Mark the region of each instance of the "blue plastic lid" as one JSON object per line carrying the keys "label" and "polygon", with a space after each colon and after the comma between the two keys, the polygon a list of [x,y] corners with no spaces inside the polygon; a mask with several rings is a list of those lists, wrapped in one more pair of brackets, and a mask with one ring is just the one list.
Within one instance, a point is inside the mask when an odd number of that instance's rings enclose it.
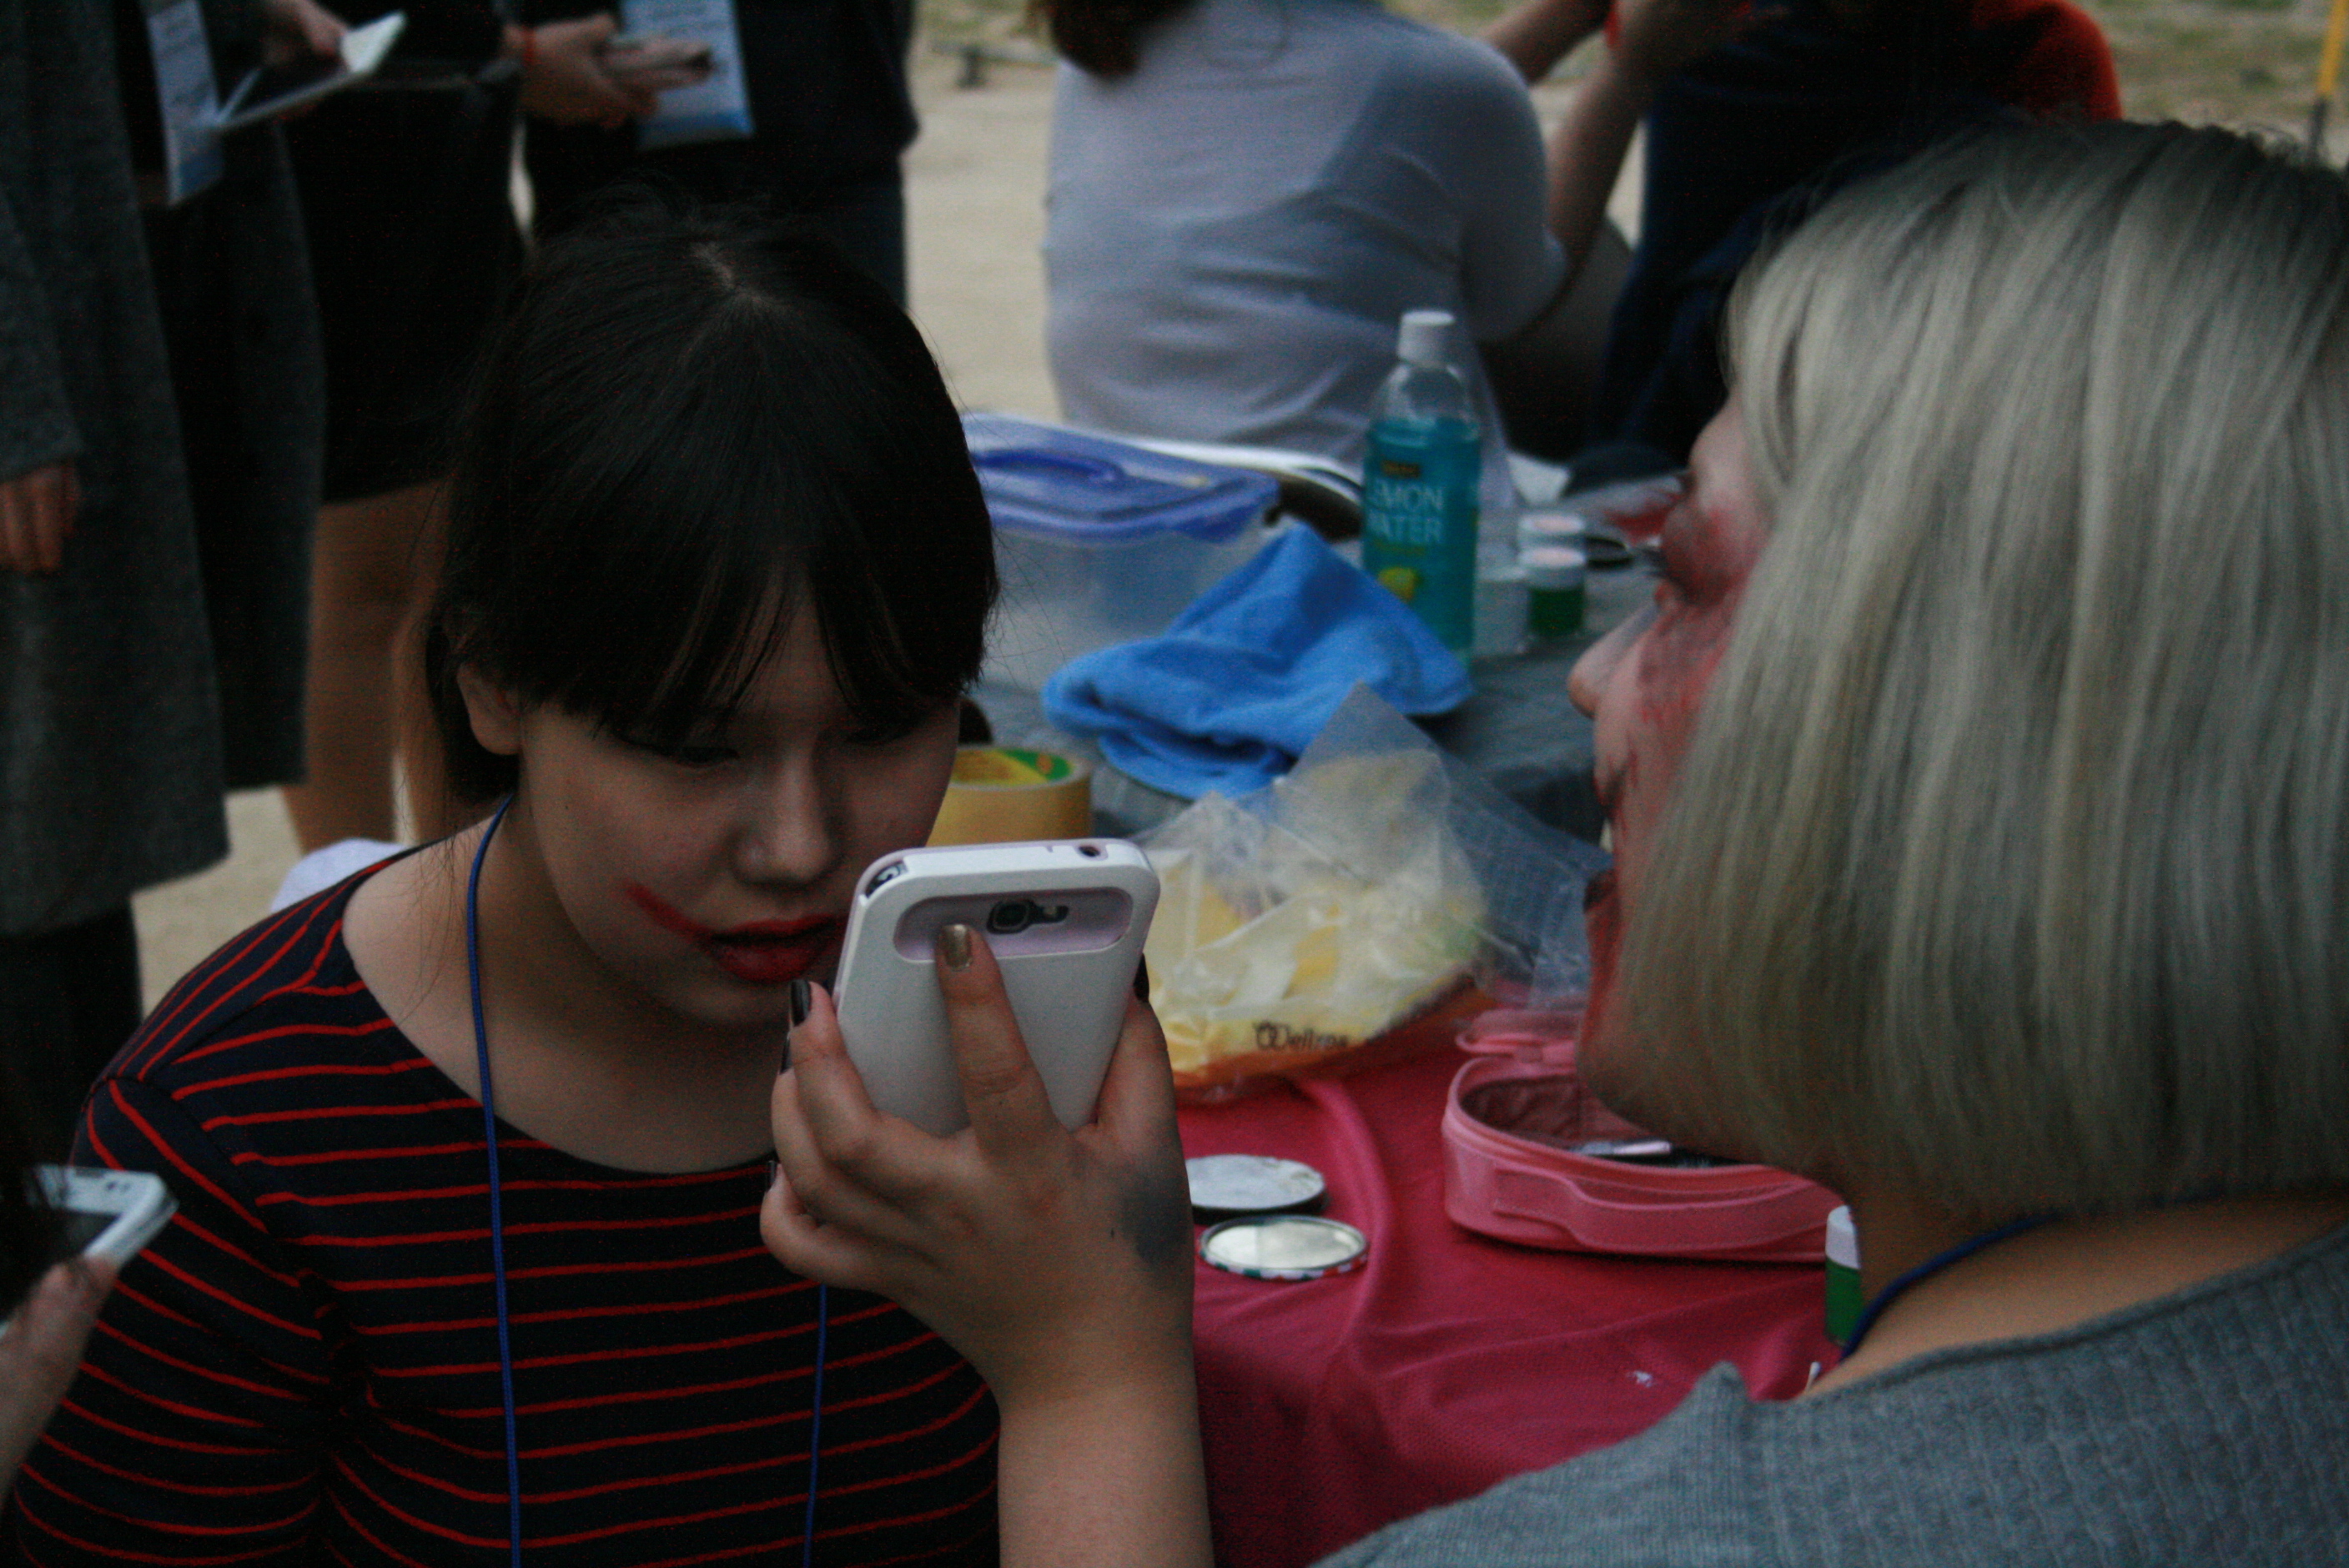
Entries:
{"label": "blue plastic lid", "polygon": [[1010,416],[967,413],[962,420],[993,523],[999,529],[1073,542],[1123,542],[1175,531],[1211,542],[1224,542],[1263,518],[1278,502],[1278,484],[1270,476],[1164,455],[1128,443]]}

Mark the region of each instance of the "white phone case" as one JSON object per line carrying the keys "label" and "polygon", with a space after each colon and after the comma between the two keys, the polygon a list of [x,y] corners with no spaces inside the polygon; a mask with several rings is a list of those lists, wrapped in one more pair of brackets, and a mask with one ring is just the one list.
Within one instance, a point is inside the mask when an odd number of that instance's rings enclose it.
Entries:
{"label": "white phone case", "polygon": [[862,876],[850,915],[834,995],[843,1042],[874,1106],[938,1135],[968,1125],[934,964],[936,931],[957,921],[984,934],[999,964],[1025,1041],[1058,1119],[1070,1129],[1090,1121],[1121,1025],[1159,892],[1158,880],[1140,850],[1122,840],[1088,839],[916,849],[884,856]]}
{"label": "white phone case", "polygon": [[139,1252],[169,1221],[178,1206],[161,1179],[152,1173],[97,1168],[44,1165],[36,1167],[41,1194],[69,1230],[89,1234],[77,1250],[84,1256],[106,1259],[119,1266]]}

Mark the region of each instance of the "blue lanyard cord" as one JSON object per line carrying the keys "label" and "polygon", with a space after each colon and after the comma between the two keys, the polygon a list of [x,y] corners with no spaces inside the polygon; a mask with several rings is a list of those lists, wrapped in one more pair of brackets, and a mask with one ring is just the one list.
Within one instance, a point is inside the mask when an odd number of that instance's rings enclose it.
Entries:
{"label": "blue lanyard cord", "polygon": [[1994,1244],[2044,1225],[2056,1217],[2051,1213],[2029,1214],[1964,1240],[1899,1274],[1868,1302],[1840,1348],[1844,1358],[1851,1357],[1885,1310],[1915,1284]]}
{"label": "blue lanyard cord", "polygon": [[803,1541],[802,1568],[812,1568],[814,1554],[815,1523],[824,1374],[829,1319],[828,1286],[819,1282],[817,1301],[816,1357],[812,1380],[812,1398],[808,1447],[808,1470],[802,1529]]}
{"label": "blue lanyard cord", "polygon": [[[481,975],[478,910],[479,885],[490,842],[513,800],[508,795],[492,814],[472,859],[466,889],[465,932],[471,1004],[488,1165],[491,1233],[506,1460],[510,1563],[519,1568],[523,1562],[518,1449],[506,1264],[503,1244],[499,1142]],[[806,1495],[803,1514],[802,1568],[812,1568],[829,1320],[828,1286],[819,1283]]]}
{"label": "blue lanyard cord", "polygon": [[489,845],[512,800],[511,794],[498,805],[472,858],[466,891],[465,930],[471,1011],[488,1165],[491,1233],[506,1460],[510,1561],[517,1568],[522,1564],[521,1501],[506,1264],[503,1246],[499,1141],[481,976],[478,912],[479,885]]}

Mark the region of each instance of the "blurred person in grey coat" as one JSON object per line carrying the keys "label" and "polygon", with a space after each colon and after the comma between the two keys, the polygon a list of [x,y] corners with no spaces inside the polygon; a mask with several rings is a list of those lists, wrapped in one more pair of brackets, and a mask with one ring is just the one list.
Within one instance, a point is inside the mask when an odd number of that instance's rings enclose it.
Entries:
{"label": "blurred person in grey coat", "polygon": [[[19,1089],[38,1155],[57,1153],[91,1079],[140,1021],[140,986],[130,894],[216,861],[227,851],[222,795],[233,762],[223,741],[221,650],[233,650],[240,783],[284,776],[299,766],[298,708],[266,689],[299,690],[302,643],[266,629],[303,624],[307,514],[316,496],[317,372],[305,273],[275,131],[229,137],[222,181],[178,208],[144,219],[126,105],[152,107],[157,88],[144,55],[117,70],[118,40],[145,36],[136,0],[125,27],[110,26],[105,0],[0,0],[0,1065]],[[215,0],[204,7],[218,71],[260,47],[254,0]],[[202,504],[192,503],[181,405],[191,418]],[[295,27],[296,13],[266,0],[275,27]]]}

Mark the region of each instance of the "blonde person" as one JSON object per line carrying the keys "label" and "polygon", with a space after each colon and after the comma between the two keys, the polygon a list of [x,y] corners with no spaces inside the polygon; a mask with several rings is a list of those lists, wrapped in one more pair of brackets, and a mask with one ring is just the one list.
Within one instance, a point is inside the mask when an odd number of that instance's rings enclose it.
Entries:
{"label": "blonde person", "polygon": [[[1388,1529],[1335,1558],[1340,1564],[2322,1563],[2349,1551],[2349,193],[2340,178],[2218,130],[2116,125],[2008,133],[1945,149],[1835,200],[1742,285],[1729,332],[1738,393],[1697,447],[1692,490],[1662,528],[1657,605],[1592,651],[1574,677],[1595,718],[1619,869],[1591,910],[1599,978],[1582,1066],[1610,1100],[1682,1143],[1802,1170],[1842,1190],[1857,1215],[1871,1310],[1847,1356],[1799,1401],[1756,1403],[1726,1367],[1642,1437]],[[1025,1064],[980,941],[945,963],[974,1130],[939,1144],[868,1110],[819,1000],[774,1098],[782,1175],[764,1216],[768,1240],[796,1268],[890,1293],[972,1356],[999,1399],[1005,1561],[1204,1564],[1208,1559],[1189,1377],[1185,1233],[1156,1031],[1137,1007],[1093,1126],[1060,1136]]]}

